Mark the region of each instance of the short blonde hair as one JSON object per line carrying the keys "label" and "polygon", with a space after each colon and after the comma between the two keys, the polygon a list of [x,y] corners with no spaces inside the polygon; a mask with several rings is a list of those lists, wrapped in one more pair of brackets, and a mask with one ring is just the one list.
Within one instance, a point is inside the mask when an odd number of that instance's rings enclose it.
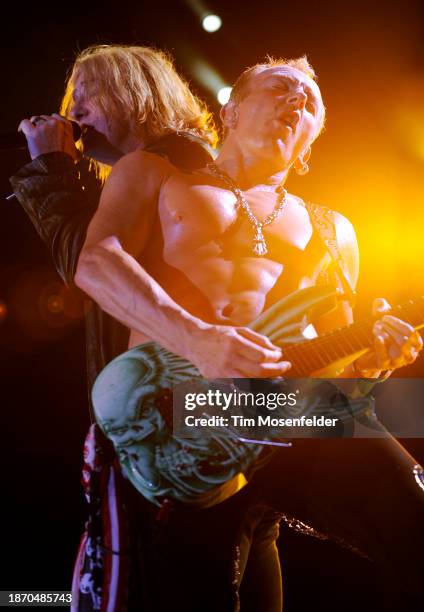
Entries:
{"label": "short blonde hair", "polygon": [[67,116],[72,108],[74,81],[75,74],[83,75],[89,94],[91,89],[93,97],[106,117],[114,118],[127,128],[129,133],[150,143],[169,133],[181,131],[192,133],[215,147],[218,138],[212,116],[204,103],[191,92],[187,83],[177,74],[170,56],[164,52],[150,47],[119,45],[95,45],[85,49],[77,56],[68,79],[61,107],[61,114]]}

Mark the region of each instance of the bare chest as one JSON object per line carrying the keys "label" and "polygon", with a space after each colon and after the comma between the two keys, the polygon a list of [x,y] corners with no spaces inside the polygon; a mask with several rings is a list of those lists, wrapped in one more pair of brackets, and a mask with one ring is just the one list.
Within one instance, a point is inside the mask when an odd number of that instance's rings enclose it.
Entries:
{"label": "bare chest", "polygon": [[165,243],[176,249],[191,249],[191,253],[205,245],[213,246],[226,258],[255,256],[254,249],[259,227],[268,251],[267,257],[284,265],[302,256],[311,241],[313,230],[307,210],[298,198],[288,195],[283,205],[275,193],[270,191],[256,191],[246,192],[247,211],[231,191],[208,185],[189,185],[184,188],[166,189],[160,203],[160,214]]}

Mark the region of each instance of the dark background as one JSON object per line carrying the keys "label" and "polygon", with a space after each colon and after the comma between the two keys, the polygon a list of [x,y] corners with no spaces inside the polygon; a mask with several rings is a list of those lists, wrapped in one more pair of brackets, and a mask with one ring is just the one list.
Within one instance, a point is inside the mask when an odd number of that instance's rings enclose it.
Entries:
{"label": "dark background", "polygon": [[[328,113],[326,130],[314,147],[309,176],[290,178],[289,188],[303,198],[321,202],[346,214],[356,226],[362,254],[358,314],[368,311],[372,297],[384,295],[394,302],[423,292],[420,267],[423,257],[422,171],[424,158],[423,3],[409,0],[392,7],[386,2],[326,2],[314,3],[214,1],[202,5],[223,17],[223,29],[211,35],[203,31],[194,8],[199,2],[94,2],[64,7],[41,5],[8,7],[15,13],[3,21],[1,67],[3,113],[0,117],[0,134],[14,131],[22,118],[35,114],[57,112],[65,75],[77,50],[94,43],[133,43],[167,48],[176,58],[177,67],[216,113],[220,109],[212,93],[194,79],[192,59],[204,60],[230,85],[243,68],[263,59],[266,54],[293,58],[306,53],[317,73]],[[85,361],[82,313],[72,294],[61,285],[44,247],[18,203],[3,201],[0,234],[0,329],[3,436],[3,565],[0,589],[70,589],[72,564],[86,515],[84,499],[79,484],[83,440],[88,424],[84,365]],[[302,610],[312,602],[329,610],[346,609],[360,603],[366,609],[372,578],[365,563],[329,544],[312,542],[302,536],[284,532],[281,544],[287,599],[291,612]],[[25,152],[1,153],[1,194],[9,194],[8,177],[26,161]],[[421,462],[424,458],[423,441],[408,439],[403,442]],[[422,357],[401,375],[421,377],[424,366]]]}

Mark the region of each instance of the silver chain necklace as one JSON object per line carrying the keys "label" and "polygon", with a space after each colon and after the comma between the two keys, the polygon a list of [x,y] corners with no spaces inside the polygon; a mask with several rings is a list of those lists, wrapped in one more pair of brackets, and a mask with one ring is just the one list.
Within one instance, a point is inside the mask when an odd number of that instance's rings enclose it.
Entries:
{"label": "silver chain necklace", "polygon": [[214,163],[212,162],[207,164],[207,167],[214,175],[223,180],[236,197],[238,207],[242,209],[254,228],[254,241],[253,252],[259,256],[263,256],[267,254],[268,250],[262,228],[274,222],[280,215],[287,203],[287,190],[280,186],[277,190],[278,196],[277,202],[274,209],[263,221],[259,221],[252,212],[250,206],[243,193],[236,185],[231,178]]}

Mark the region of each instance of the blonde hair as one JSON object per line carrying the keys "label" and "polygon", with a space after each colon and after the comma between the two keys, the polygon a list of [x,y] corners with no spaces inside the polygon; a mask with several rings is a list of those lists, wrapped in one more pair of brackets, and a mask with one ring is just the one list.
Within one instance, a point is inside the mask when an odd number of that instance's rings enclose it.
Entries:
{"label": "blonde hair", "polygon": [[163,51],[147,47],[120,45],[95,45],[87,48],[78,55],[69,76],[61,106],[61,114],[67,116],[72,108],[73,98],[74,78],[76,74],[83,76],[88,92],[107,118],[113,118],[128,129],[128,133],[141,138],[148,144],[167,134],[180,131],[188,132],[197,136],[214,146],[218,139],[212,116],[204,103],[191,92],[188,85],[176,72],[171,57]]}

